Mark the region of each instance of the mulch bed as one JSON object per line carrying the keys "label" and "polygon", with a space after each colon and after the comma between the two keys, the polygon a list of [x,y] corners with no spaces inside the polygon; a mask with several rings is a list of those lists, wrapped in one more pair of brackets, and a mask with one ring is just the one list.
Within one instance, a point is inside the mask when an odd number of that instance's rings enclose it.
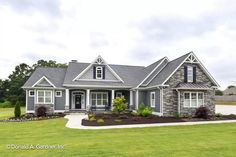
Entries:
{"label": "mulch bed", "polygon": [[51,119],[60,118],[65,116],[65,114],[57,114],[49,115],[42,117],[38,117],[32,114],[33,115],[24,115],[18,118],[13,117],[7,118],[9,119],[0,120],[0,122],[22,122],[33,121],[37,121]]}
{"label": "mulch bed", "polygon": [[[87,119],[83,119],[82,121],[82,125],[87,126],[101,126],[118,125],[137,124],[145,124],[162,123],[166,123],[183,122],[187,122],[206,121],[227,120],[236,120],[236,115],[231,115],[216,117],[210,117],[209,119],[191,118],[187,118],[165,117],[161,117],[153,115],[146,117],[135,116],[131,114],[120,115],[110,114],[96,114],[95,117],[96,120],[92,121],[90,121]],[[104,120],[104,122],[98,122],[96,121],[100,119]]]}

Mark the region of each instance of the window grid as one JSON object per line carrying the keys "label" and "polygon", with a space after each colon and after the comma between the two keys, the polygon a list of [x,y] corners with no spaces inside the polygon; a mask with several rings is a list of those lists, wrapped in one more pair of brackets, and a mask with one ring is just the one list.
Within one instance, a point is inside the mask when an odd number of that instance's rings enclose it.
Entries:
{"label": "window grid", "polygon": [[54,103],[51,101],[53,100],[52,97],[52,91],[42,90],[38,90],[37,93],[37,103],[48,104]]}
{"label": "window grid", "polygon": [[155,107],[155,92],[151,92],[150,98],[151,106],[151,107]]}
{"label": "window grid", "polygon": [[185,92],[184,95],[184,107],[190,107],[194,108],[199,107],[204,105],[204,93],[202,92]]}
{"label": "window grid", "polygon": [[100,106],[104,106],[108,104],[108,93],[104,92],[98,92],[94,93],[95,92],[91,93],[92,95],[92,105]]}

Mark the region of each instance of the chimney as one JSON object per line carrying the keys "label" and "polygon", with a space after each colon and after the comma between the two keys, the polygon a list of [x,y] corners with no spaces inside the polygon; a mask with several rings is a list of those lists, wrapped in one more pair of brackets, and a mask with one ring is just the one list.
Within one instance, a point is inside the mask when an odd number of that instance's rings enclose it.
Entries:
{"label": "chimney", "polygon": [[72,60],[70,61],[76,63],[78,61],[76,60]]}

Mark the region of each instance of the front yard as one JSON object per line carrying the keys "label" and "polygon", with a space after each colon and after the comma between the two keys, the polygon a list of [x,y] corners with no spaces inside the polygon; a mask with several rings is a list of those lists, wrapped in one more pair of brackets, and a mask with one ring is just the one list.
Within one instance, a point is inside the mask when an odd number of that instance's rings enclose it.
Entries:
{"label": "front yard", "polygon": [[[0,123],[0,148],[1,156],[7,157],[40,156],[47,156],[51,157],[56,156],[73,156],[80,157],[84,156],[95,157],[99,156],[106,157],[114,157],[118,156],[131,157],[141,157],[145,156],[154,157],[165,157],[169,156],[176,157],[201,157],[205,156],[210,157],[234,157],[236,153],[236,123],[224,124],[204,125],[186,126],[164,127],[145,128],[125,129],[97,130],[85,130],[69,129],[65,127],[66,119],[62,118],[54,119],[41,121]],[[35,145],[39,144],[46,145],[50,145],[55,144],[64,145],[64,149],[44,150],[10,150],[6,148],[7,144],[28,145],[30,144]]]}
{"label": "front yard", "polygon": [[[14,117],[14,108],[0,108],[0,120],[6,119],[10,117]],[[25,114],[25,107],[21,107],[21,114]]]}

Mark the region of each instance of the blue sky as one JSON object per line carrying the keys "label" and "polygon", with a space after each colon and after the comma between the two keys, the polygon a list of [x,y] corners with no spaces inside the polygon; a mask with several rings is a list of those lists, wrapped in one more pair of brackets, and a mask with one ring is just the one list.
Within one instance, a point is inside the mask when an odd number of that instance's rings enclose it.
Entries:
{"label": "blue sky", "polygon": [[14,66],[22,62],[24,62],[31,65],[39,59],[51,60],[55,60],[59,62],[66,63],[73,59],[83,62],[91,62],[100,54],[108,63],[117,64],[142,65],[146,66],[167,55],[169,59],[173,59],[191,51],[194,52],[224,89],[227,85],[236,84],[236,70],[234,70],[236,63],[235,45],[236,39],[236,1],[230,0],[177,0],[167,0],[163,1],[155,0],[141,0],[137,1],[133,0],[91,0],[87,1],[83,0],[68,0],[64,1],[56,0],[0,0],[0,17],[1,21],[0,28],[0,78],[5,79],[14,70]]}

